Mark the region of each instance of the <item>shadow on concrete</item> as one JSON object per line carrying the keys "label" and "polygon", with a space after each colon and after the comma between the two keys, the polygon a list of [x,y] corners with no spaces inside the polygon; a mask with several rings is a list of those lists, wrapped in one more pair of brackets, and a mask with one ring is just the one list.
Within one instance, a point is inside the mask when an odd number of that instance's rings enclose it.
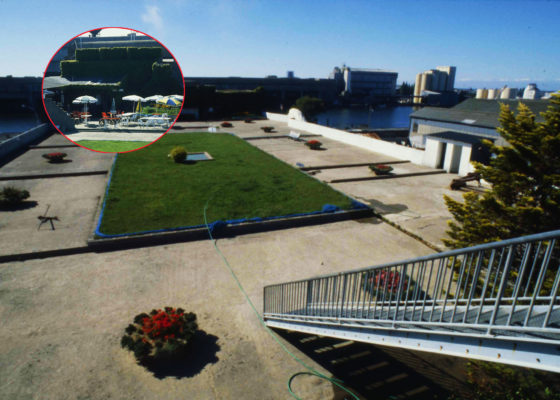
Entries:
{"label": "shadow on concrete", "polygon": [[356,219],[355,221],[359,223],[370,224],[375,224],[375,225],[383,223],[383,222],[380,218],[376,217],[369,217],[371,218],[366,218]]}
{"label": "shadow on concrete", "polygon": [[[448,373],[446,363],[441,361],[444,357],[437,359],[427,360],[413,352],[406,350],[385,348],[369,344],[282,330],[278,329],[275,332],[330,372],[333,376],[343,381],[345,386],[366,399],[409,399],[422,400],[447,399],[452,392],[463,393],[466,389],[465,384],[457,377]],[[333,386],[336,392],[344,398],[341,390]]]}
{"label": "shadow on concrete", "polygon": [[39,202],[35,201],[24,201],[19,204],[14,206],[8,206],[0,207],[0,212],[11,212],[23,210],[33,208],[37,206]]}
{"label": "shadow on concrete", "polygon": [[217,342],[219,337],[209,334],[199,329],[195,334],[189,349],[188,354],[182,359],[174,361],[160,362],[154,362],[146,363],[145,367],[159,379],[164,379],[168,377],[185,378],[189,378],[198,374],[209,364],[214,364],[219,360],[216,354],[221,349]]}
{"label": "shadow on concrete", "polygon": [[376,212],[382,215],[389,214],[396,214],[408,210],[408,206],[404,204],[398,204],[400,203],[392,204],[386,204],[380,201],[373,199],[365,199],[372,207]]}
{"label": "shadow on concrete", "polygon": [[56,161],[48,161],[49,164],[63,164],[72,162],[72,160],[70,159],[62,159],[64,160]]}

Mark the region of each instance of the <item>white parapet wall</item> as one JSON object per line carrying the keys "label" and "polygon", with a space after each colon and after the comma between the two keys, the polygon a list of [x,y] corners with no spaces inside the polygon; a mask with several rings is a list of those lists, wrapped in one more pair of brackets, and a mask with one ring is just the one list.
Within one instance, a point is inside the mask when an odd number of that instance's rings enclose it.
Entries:
{"label": "white parapet wall", "polygon": [[12,154],[17,152],[34,141],[46,136],[52,128],[50,124],[46,123],[43,123],[20,134],[0,143],[0,164]]}
{"label": "white parapet wall", "polygon": [[324,137],[344,143],[362,148],[367,150],[403,160],[408,160],[415,164],[423,165],[424,159],[424,151],[372,138],[357,134],[347,132],[342,130],[331,128],[308,122],[289,119],[287,115],[271,113],[266,113],[267,118],[274,121],[287,122],[288,127],[307,132],[320,135]]}
{"label": "white parapet wall", "polygon": [[283,114],[272,113],[266,112],[266,118],[272,121],[275,121],[288,123],[288,116]]}

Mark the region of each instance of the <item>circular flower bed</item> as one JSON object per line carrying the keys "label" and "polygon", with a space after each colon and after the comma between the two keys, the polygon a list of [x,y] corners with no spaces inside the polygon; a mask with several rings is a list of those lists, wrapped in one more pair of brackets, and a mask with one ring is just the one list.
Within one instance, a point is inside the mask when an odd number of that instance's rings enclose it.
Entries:
{"label": "circular flower bed", "polygon": [[377,175],[386,175],[390,173],[393,169],[393,167],[387,165],[379,164],[372,164],[368,167]]}
{"label": "circular flower bed", "polygon": [[197,329],[196,315],[193,313],[185,313],[183,309],[179,308],[166,307],[163,309],[153,310],[148,314],[144,313],[137,315],[134,319],[134,323],[129,325],[125,330],[126,334],[121,338],[121,346],[128,349],[133,352],[137,360],[142,364],[151,361],[156,361],[173,359],[178,358],[184,355]]}
{"label": "circular flower bed", "polygon": [[50,163],[57,163],[62,162],[67,155],[66,153],[58,152],[53,152],[55,153],[51,153],[43,154],[42,157],[48,160],[49,160]]}
{"label": "circular flower bed", "polygon": [[321,148],[322,143],[320,141],[316,140],[310,140],[305,143],[306,146],[313,150],[317,150]]}

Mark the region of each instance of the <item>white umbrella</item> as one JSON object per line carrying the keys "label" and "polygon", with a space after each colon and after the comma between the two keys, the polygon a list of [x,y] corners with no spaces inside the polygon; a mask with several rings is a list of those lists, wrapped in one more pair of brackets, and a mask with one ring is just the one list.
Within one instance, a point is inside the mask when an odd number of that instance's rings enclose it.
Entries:
{"label": "white umbrella", "polygon": [[156,101],[164,97],[164,96],[156,94],[157,95],[153,95],[145,98],[144,100],[147,101]]}
{"label": "white umbrella", "polygon": [[91,96],[86,95],[78,97],[71,102],[74,104],[84,104],[84,112],[88,113],[87,112],[87,104],[92,103],[96,103],[97,101],[97,99]]}
{"label": "white umbrella", "polygon": [[145,99],[140,96],[136,95],[129,95],[122,98],[122,100],[126,101],[130,101],[134,102],[133,105],[133,110],[134,112],[135,105],[134,103],[142,101],[145,101]]}
{"label": "white umbrella", "polygon": [[177,99],[181,101],[181,103],[184,99],[185,98],[181,95],[171,95],[168,97],[172,97]]}

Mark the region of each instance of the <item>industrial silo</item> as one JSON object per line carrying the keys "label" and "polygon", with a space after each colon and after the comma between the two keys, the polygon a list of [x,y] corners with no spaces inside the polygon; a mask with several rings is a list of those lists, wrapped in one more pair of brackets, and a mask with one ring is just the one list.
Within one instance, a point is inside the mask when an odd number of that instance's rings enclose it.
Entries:
{"label": "industrial silo", "polygon": [[476,90],[476,99],[486,99],[487,94],[487,90],[485,89],[480,88]]}
{"label": "industrial silo", "polygon": [[414,96],[419,96],[422,89],[421,86],[422,77],[422,73],[418,73],[416,76],[414,91]]}
{"label": "industrial silo", "polygon": [[498,90],[496,89],[489,89],[487,93],[487,99],[493,100],[491,99],[496,99]]}
{"label": "industrial silo", "polygon": [[512,89],[508,87],[507,87],[503,89],[500,95],[500,99],[511,99],[515,98],[516,93],[516,89]]}
{"label": "industrial silo", "polygon": [[426,71],[426,72],[422,74],[421,85],[422,90],[429,90],[431,89],[432,79],[432,75],[431,71]]}

